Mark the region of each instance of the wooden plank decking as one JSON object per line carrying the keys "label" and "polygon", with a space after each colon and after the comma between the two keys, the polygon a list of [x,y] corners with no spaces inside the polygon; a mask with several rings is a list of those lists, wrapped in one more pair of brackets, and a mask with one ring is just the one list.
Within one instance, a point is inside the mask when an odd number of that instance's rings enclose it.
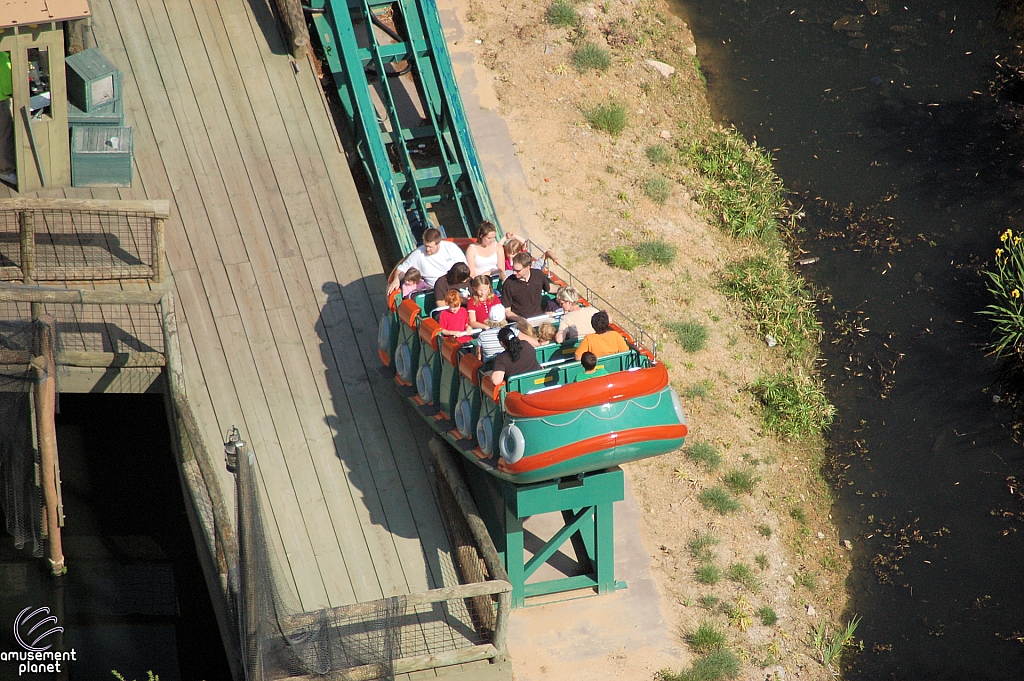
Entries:
{"label": "wooden plank decking", "polygon": [[[259,459],[270,518],[303,609],[310,610],[451,585],[447,542],[432,490],[425,447],[430,430],[406,409],[388,381],[377,372],[376,323],[383,306],[384,274],[354,185],[309,63],[291,63],[266,3],[260,0],[93,0],[93,28],[98,46],[123,70],[126,120],[134,129],[135,173],[131,189],[45,190],[38,196],[171,199],[166,250],[177,306],[188,397],[210,449],[218,452],[226,429],[236,424]],[[233,480],[225,470],[219,481],[228,499],[233,499]]]}

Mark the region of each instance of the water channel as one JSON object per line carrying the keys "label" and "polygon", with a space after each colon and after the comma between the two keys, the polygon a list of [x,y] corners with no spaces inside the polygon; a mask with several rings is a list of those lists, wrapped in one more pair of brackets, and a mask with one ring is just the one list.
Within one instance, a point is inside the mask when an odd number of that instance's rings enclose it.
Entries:
{"label": "water channel", "polygon": [[995,26],[995,0],[789,0],[784,4],[754,0],[680,0],[679,11],[694,32],[715,116],[774,152],[778,172],[807,212],[803,248],[821,259],[803,273],[829,296],[821,308],[828,335],[822,345],[826,383],[840,414],[829,436],[838,463],[828,474],[839,490],[833,514],[842,536],[854,541],[854,569],[847,583],[850,614],[860,614],[864,650],[850,658],[847,679],[1015,679],[1024,677],[1024,524],[998,512],[1016,510],[1005,479],[1024,470],[1024,449],[1011,438],[1007,413],[993,387],[995,362],[983,354],[990,327],[975,313],[989,303],[979,270],[990,260],[1001,230],[1023,228],[1024,150],[1019,129],[991,89],[997,58],[1013,48],[1006,32]]}
{"label": "water channel", "polygon": [[[15,550],[11,536],[0,536],[0,651],[20,650],[13,637],[11,624],[24,607],[49,607],[64,629],[63,637],[48,637],[55,650],[76,651],[76,658],[62,667],[62,674],[31,674],[20,678],[113,679],[113,669],[129,680],[143,681],[150,669],[164,681],[191,681],[227,679],[231,676],[186,513],[161,395],[98,395],[62,394],[56,422],[66,523],[62,533],[67,575],[56,582],[48,573],[44,560],[31,557],[30,547]],[[0,679],[18,678],[17,662],[0,662]]]}

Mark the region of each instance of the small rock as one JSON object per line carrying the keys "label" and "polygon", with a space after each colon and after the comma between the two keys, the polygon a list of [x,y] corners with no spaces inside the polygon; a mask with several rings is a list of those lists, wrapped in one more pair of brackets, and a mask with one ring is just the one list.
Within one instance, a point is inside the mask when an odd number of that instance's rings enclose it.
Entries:
{"label": "small rock", "polygon": [[667,78],[675,73],[675,67],[659,61],[649,59],[645,62],[664,77]]}
{"label": "small rock", "polygon": [[478,45],[482,44],[483,41],[481,39],[477,39],[473,42]]}
{"label": "small rock", "polygon": [[786,580],[789,585],[795,587],[796,583],[794,577],[791,575],[786,575]]}
{"label": "small rock", "polygon": [[807,604],[806,607],[806,613],[809,617],[813,617],[816,616],[816,612],[814,608],[811,604]]}
{"label": "small rock", "polygon": [[825,535],[821,532],[816,532],[818,533],[816,535],[818,539],[824,539],[825,537]]}
{"label": "small rock", "polygon": [[993,395],[992,398],[992,402],[997,404],[1002,401],[1001,400],[1001,396],[999,395]]}
{"label": "small rock", "polygon": [[672,134],[670,131],[666,130],[661,130],[663,131],[660,131],[659,135],[662,139],[669,140],[672,138]]}
{"label": "small rock", "polygon": [[849,540],[843,540],[842,542],[842,546],[848,551],[852,551],[853,549],[853,545],[851,541]]}
{"label": "small rock", "polygon": [[786,674],[785,670],[780,664],[768,670],[764,681],[786,681]]}
{"label": "small rock", "polygon": [[777,341],[774,337],[770,335],[765,335],[765,341],[768,347],[772,348],[777,346]]}
{"label": "small rock", "polygon": [[697,56],[697,47],[694,43],[693,45],[688,45],[686,48],[687,53],[691,56]]}
{"label": "small rock", "polygon": [[545,45],[544,52],[545,55],[549,55],[553,54],[554,50],[553,46],[551,45]]}

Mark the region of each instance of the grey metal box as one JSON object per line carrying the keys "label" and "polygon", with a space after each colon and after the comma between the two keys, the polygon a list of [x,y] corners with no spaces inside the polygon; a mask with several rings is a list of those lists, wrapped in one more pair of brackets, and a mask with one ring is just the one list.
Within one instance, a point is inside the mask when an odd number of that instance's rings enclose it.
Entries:
{"label": "grey metal box", "polygon": [[132,127],[125,127],[89,125],[72,127],[71,156],[72,187],[127,187],[131,186],[133,172],[132,167],[133,156]]}
{"label": "grey metal box", "polygon": [[117,67],[96,47],[65,57],[68,100],[83,112],[90,113],[99,108],[121,98]]}

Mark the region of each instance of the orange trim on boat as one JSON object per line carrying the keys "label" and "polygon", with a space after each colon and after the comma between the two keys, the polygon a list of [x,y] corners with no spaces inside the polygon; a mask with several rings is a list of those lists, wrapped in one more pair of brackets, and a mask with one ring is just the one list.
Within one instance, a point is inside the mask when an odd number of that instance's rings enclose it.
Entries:
{"label": "orange trim on boat", "polygon": [[441,351],[443,358],[456,368],[459,366],[459,349],[463,347],[463,344],[453,338],[445,337],[442,343]]}
{"label": "orange trim on boat", "polygon": [[600,435],[576,442],[533,456],[524,457],[514,464],[508,464],[503,460],[499,461],[498,466],[501,471],[512,474],[524,473],[556,465],[565,461],[592,453],[620,446],[625,446],[645,441],[681,439],[687,436],[688,430],[685,424],[646,427]]}
{"label": "orange trim on boat", "polygon": [[390,311],[395,312],[399,304],[399,301],[401,297],[401,293],[399,289],[397,289],[388,296],[387,304]]}
{"label": "orange trim on boat", "polygon": [[560,386],[553,389],[527,394],[512,392],[507,394],[504,406],[507,413],[516,418],[545,417],[650,394],[664,389],[669,384],[669,376],[664,364],[659,363],[643,369],[622,371],[576,383]]}
{"label": "orange trim on boat", "polygon": [[419,305],[411,299],[407,299],[402,301],[398,308],[398,315],[401,321],[410,327],[415,328],[421,311]]}
{"label": "orange trim on boat", "polygon": [[390,356],[386,352],[382,350],[378,349],[379,357],[381,361],[384,366],[390,366],[391,360]]}
{"label": "orange trim on boat", "polygon": [[483,364],[473,353],[467,353],[462,356],[459,362],[459,370],[462,375],[471,381],[474,386],[479,385],[479,378],[478,371]]}
{"label": "orange trim on boat", "polygon": [[493,402],[498,403],[500,398],[500,388],[506,384],[503,382],[495,385],[489,375],[485,375],[480,383],[481,391],[485,397],[489,397]]}
{"label": "orange trim on boat", "polygon": [[432,349],[436,352],[438,349],[436,338],[441,335],[442,329],[439,323],[432,318],[429,317],[424,319],[420,322],[418,330],[421,340],[429,344]]}

